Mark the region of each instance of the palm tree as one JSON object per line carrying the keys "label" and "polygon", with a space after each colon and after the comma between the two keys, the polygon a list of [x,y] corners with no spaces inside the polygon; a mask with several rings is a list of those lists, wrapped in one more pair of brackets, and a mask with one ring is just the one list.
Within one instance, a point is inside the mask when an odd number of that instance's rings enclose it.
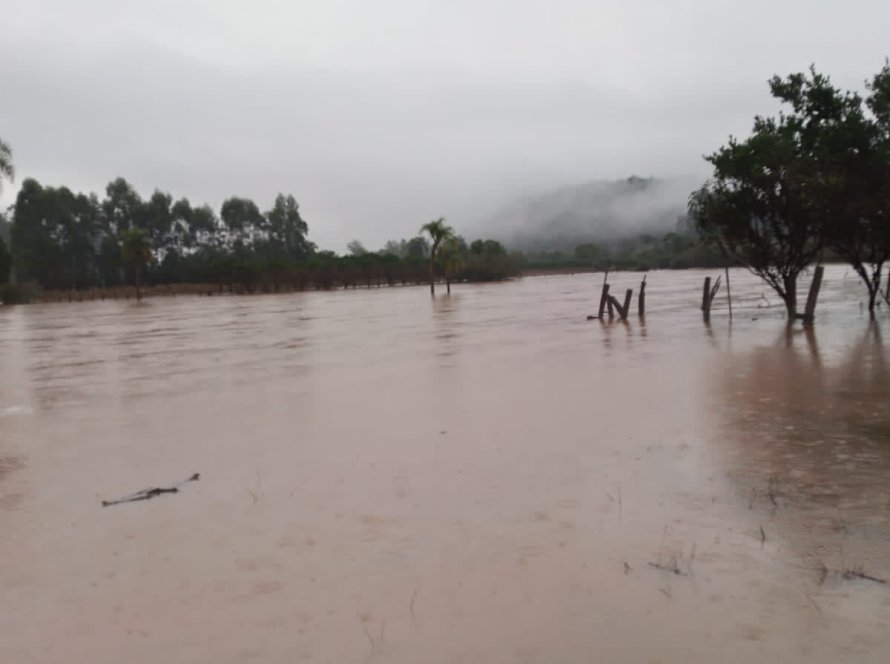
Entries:
{"label": "palm tree", "polygon": [[152,253],[146,231],[140,228],[133,228],[124,235],[121,252],[124,263],[134,271],[135,279],[137,301],[140,301],[142,297],[141,288],[141,275],[144,268],[152,259]]}
{"label": "palm tree", "polygon": [[432,242],[429,261],[429,275],[431,295],[435,295],[435,280],[434,269],[437,252],[439,245],[445,240],[453,236],[453,230],[445,224],[445,218],[440,218],[422,226],[420,230],[421,233],[425,232],[429,235]]}
{"label": "palm tree", "polygon": [[4,177],[11,182],[14,178],[15,173],[12,161],[12,151],[9,144],[0,139],[0,191],[2,191],[2,181]]}
{"label": "palm tree", "polygon": [[446,280],[447,292],[450,295],[450,287],[451,281],[465,268],[465,246],[459,238],[453,236],[446,239],[442,244],[440,252],[442,268]]}

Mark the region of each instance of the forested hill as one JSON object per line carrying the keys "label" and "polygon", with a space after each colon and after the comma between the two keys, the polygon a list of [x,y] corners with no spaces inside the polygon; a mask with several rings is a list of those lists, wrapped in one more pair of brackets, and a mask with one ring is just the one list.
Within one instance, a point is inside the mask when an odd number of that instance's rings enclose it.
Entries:
{"label": "forested hill", "polygon": [[661,235],[677,229],[678,218],[685,215],[688,196],[694,185],[687,181],[633,177],[624,180],[610,181],[597,181],[563,188],[512,204],[483,224],[478,230],[507,244],[511,249],[529,252],[572,250],[577,245],[592,242],[608,244],[646,234]]}

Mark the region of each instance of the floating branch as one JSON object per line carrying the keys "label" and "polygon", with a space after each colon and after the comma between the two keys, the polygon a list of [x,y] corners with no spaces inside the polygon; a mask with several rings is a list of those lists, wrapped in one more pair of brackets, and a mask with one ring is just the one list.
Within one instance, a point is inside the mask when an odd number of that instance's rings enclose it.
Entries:
{"label": "floating branch", "polygon": [[167,493],[178,493],[180,488],[188,482],[197,481],[200,477],[200,473],[195,473],[190,477],[180,482],[169,487],[155,487],[143,490],[115,500],[107,501],[102,500],[102,506],[104,507],[116,505],[124,503],[148,500],[160,495]]}

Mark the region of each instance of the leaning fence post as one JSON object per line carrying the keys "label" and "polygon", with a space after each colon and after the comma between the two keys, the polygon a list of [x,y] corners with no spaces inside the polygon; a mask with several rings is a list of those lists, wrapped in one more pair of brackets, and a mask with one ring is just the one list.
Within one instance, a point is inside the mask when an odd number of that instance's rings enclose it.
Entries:
{"label": "leaning fence post", "polygon": [[609,284],[604,282],[602,289],[601,298],[598,311],[598,318],[601,319],[603,318],[605,309],[607,304],[609,289]]}
{"label": "leaning fence post", "polygon": [[626,319],[629,314],[629,309],[632,299],[633,290],[627,288],[624,302],[623,307],[620,313],[622,319]]}
{"label": "leaning fence post", "polygon": [[642,318],[645,314],[645,298],[646,276],[644,276],[642,280],[639,292],[638,299],[638,315]]}

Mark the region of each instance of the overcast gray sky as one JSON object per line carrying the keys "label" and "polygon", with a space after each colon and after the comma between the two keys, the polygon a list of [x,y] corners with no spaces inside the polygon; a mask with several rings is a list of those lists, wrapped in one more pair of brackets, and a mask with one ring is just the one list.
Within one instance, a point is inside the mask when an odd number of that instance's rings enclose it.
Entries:
{"label": "overcast gray sky", "polygon": [[323,247],[340,250],[353,237],[376,249],[387,238],[409,236],[425,221],[443,215],[459,229],[472,226],[515,196],[600,178],[708,175],[700,156],[718,147],[730,133],[745,134],[754,114],[775,111],[764,82],[772,74],[802,70],[813,62],[844,87],[860,88],[890,53],[890,1],[783,1],[401,0],[0,0],[0,135],[13,145],[18,183],[5,187],[2,202],[11,203],[22,177],[99,192],[114,176],[125,176],[145,195],[157,188],[217,207],[229,194],[252,197],[266,210],[277,191],[294,193],[310,226],[310,236]]}

